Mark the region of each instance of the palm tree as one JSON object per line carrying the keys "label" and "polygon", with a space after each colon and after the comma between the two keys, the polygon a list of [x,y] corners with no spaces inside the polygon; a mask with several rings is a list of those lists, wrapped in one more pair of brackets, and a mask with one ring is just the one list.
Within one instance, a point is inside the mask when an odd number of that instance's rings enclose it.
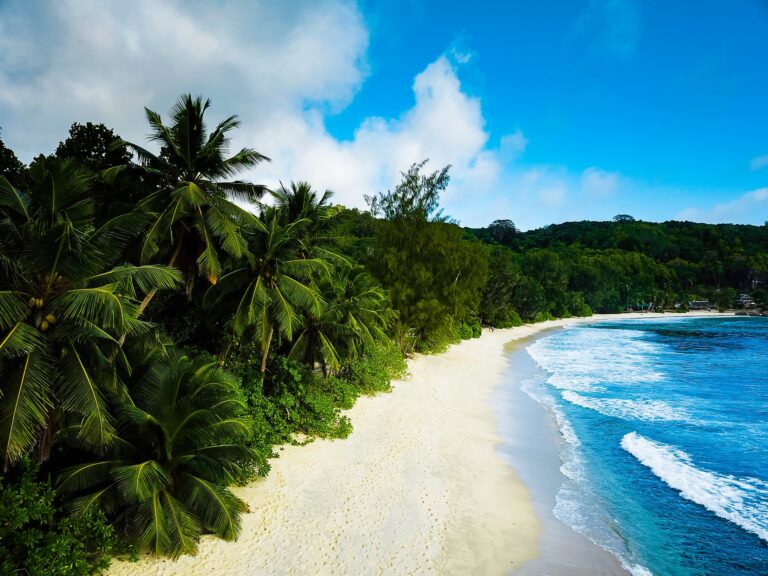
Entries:
{"label": "palm tree", "polygon": [[[246,148],[227,158],[229,141],[228,133],[240,124],[236,116],[231,116],[220,122],[209,134],[203,117],[210,105],[210,101],[184,94],[172,108],[172,125],[166,126],[157,112],[145,109],[152,132],[150,139],[161,144],[161,153],[157,155],[136,144],[121,142],[134,152],[145,170],[161,180],[161,187],[142,202],[156,212],[140,245],[140,262],[148,263],[161,254],[172,265],[182,269],[188,292],[191,296],[196,276],[203,275],[214,285],[222,274],[221,252],[238,259],[249,256],[246,239],[242,229],[246,225],[259,225],[256,217],[229,199],[254,202],[265,193],[265,186],[231,179],[237,174],[270,159],[254,150]],[[104,176],[111,178],[125,166],[109,169]],[[150,292],[140,306],[142,312],[155,293]]]}
{"label": "palm tree", "polygon": [[58,491],[70,497],[69,505],[73,512],[82,513],[94,508],[102,508],[118,527],[142,550],[157,555],[176,557],[182,554],[196,554],[200,534],[207,532],[226,540],[236,540],[241,528],[240,515],[247,511],[247,505],[225,487],[243,477],[246,468],[253,465],[255,453],[244,445],[251,433],[251,423],[244,416],[246,405],[240,394],[238,380],[221,369],[216,362],[193,361],[181,354],[155,358],[146,373],[132,388],[133,403],[124,401],[118,412],[118,439],[109,458],[85,462],[63,469],[57,480]]}
{"label": "palm tree", "polygon": [[[210,287],[203,302],[206,307],[218,306],[231,309],[232,315],[231,327],[237,335],[242,335],[249,330],[261,344],[262,352],[261,372],[265,372],[268,354],[275,332],[291,341],[301,324],[300,311],[307,310],[316,316],[321,314],[324,304],[323,299],[310,280],[312,273],[328,274],[331,266],[323,259],[304,257],[303,252],[304,245],[300,240],[303,230],[311,221],[303,218],[285,225],[281,224],[280,210],[266,209],[262,215],[262,225],[251,232],[249,240],[249,250],[253,257],[222,277],[218,285]],[[233,294],[238,296],[233,299],[226,298]]]}
{"label": "palm tree", "polygon": [[288,188],[282,185],[276,190],[270,192],[274,200],[274,205],[270,207],[261,204],[262,212],[276,209],[278,218],[283,227],[300,220],[307,221],[297,230],[297,240],[301,243],[300,254],[305,257],[319,257],[341,266],[349,266],[350,262],[332,249],[333,239],[330,234],[335,218],[339,211],[328,204],[333,196],[333,192],[328,190],[321,194],[313,190],[310,184],[304,181],[297,182],[292,182]]}
{"label": "palm tree", "polygon": [[326,232],[335,212],[328,202],[334,196],[332,191],[326,190],[322,195],[312,189],[311,185],[307,181],[292,182],[288,188],[282,184],[279,188],[271,192],[275,206],[280,212],[282,224],[286,224],[303,218],[310,219],[310,225],[306,226],[304,232],[307,236],[318,237],[321,232]]}
{"label": "palm tree", "polygon": [[181,278],[176,270],[162,266],[113,265],[134,233],[146,220],[146,214],[132,213],[116,217],[96,229],[93,225],[94,202],[90,193],[91,178],[69,160],[38,160],[30,167],[31,191],[19,191],[0,175],[0,455],[6,468],[39,443],[41,459],[47,457],[57,422],[73,418],[81,421],[80,441],[97,450],[110,444],[114,434],[113,419],[106,406],[106,396],[123,393],[121,375],[131,369],[118,341],[122,336],[146,333],[151,325],[138,320],[138,298],[149,291],[177,286]]}
{"label": "palm tree", "polygon": [[319,361],[324,371],[340,369],[342,364],[360,357],[378,341],[386,340],[386,329],[392,318],[392,310],[385,292],[363,268],[346,268],[341,268],[333,278],[320,279],[321,290],[327,305],[320,315],[305,314],[301,330],[297,334],[290,351],[290,357],[302,360],[312,368]]}

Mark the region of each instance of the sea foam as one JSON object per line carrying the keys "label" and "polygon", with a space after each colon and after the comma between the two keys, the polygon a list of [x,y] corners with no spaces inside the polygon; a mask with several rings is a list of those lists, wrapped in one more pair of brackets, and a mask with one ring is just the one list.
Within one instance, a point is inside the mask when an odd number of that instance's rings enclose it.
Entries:
{"label": "sea foam", "polygon": [[581,392],[603,392],[605,383],[624,385],[657,382],[663,379],[663,375],[649,365],[649,358],[658,351],[658,345],[645,340],[642,332],[634,330],[597,330],[586,328],[572,328],[571,338],[564,342],[555,336],[540,339],[527,348],[528,353],[541,368],[550,373],[547,383],[557,389]]}
{"label": "sea foam", "polygon": [[740,478],[697,468],[687,453],[675,447],[650,440],[634,432],[625,435],[621,441],[621,447],[632,455],[668,485],[679,492],[683,497],[704,507],[719,516],[758,536],[764,541],[768,541],[768,483],[755,478]]}
{"label": "sea foam", "polygon": [[562,397],[567,401],[578,406],[596,411],[607,416],[629,420],[633,419],[652,422],[657,421],[668,421],[694,422],[686,410],[675,408],[665,402],[657,400],[634,400],[587,397],[569,390],[562,391]]}

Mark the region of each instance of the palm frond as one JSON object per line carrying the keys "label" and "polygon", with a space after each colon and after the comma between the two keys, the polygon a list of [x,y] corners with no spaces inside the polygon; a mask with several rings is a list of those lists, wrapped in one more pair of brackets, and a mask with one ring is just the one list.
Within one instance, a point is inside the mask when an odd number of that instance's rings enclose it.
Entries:
{"label": "palm frond", "polygon": [[203,523],[206,528],[224,540],[235,540],[239,534],[241,527],[240,515],[248,510],[246,504],[227,489],[194,475],[184,473],[181,478],[182,482],[180,498],[186,505]]}
{"label": "palm frond", "polygon": [[105,284],[123,284],[127,282],[136,287],[140,292],[145,294],[152,290],[172,290],[178,287],[182,280],[180,272],[175,268],[159,265],[144,265],[138,266],[127,264],[90,277],[88,283],[92,286],[101,286]]}
{"label": "palm frond", "polygon": [[111,482],[111,471],[114,467],[124,465],[126,462],[119,460],[103,460],[98,461],[82,463],[72,466],[63,469],[57,477],[56,486],[61,493],[68,494],[74,493]]}
{"label": "palm frond", "polygon": [[138,543],[141,550],[146,551],[156,556],[160,556],[175,548],[171,541],[170,533],[173,527],[169,525],[161,500],[161,495],[158,491],[150,495],[149,499],[141,502],[133,507],[130,511],[133,522],[138,532]]}
{"label": "palm frond", "polygon": [[[7,330],[25,318],[30,312],[30,307],[27,302],[29,295],[22,292],[8,290],[0,291],[0,331]],[[0,336],[0,341],[2,340],[2,336]]]}
{"label": "palm frond", "polygon": [[24,220],[30,220],[29,209],[29,200],[26,195],[12,186],[5,176],[0,175],[0,208],[8,209],[22,216]]}
{"label": "palm frond", "polygon": [[68,345],[61,375],[61,385],[62,409],[77,414],[83,419],[80,434],[81,442],[97,451],[101,451],[110,445],[115,434],[112,416],[109,411],[99,384],[74,343],[70,340]]}
{"label": "palm frond", "polygon": [[12,326],[5,332],[0,334],[0,357],[10,358],[22,356],[26,356],[29,352],[41,351],[45,349],[45,342],[39,330],[26,323],[20,322]]}
{"label": "palm frond", "polygon": [[183,554],[196,555],[198,548],[198,542],[202,532],[202,528],[197,518],[186,510],[183,504],[175,498],[167,491],[163,491],[161,496],[163,507],[166,517],[165,525],[167,526],[170,544],[165,553],[173,559]]}
{"label": "palm frond", "polygon": [[229,181],[227,182],[217,182],[213,185],[218,189],[236,200],[243,202],[255,203],[263,197],[269,190],[268,186],[240,181]]}
{"label": "palm frond", "polygon": [[147,460],[140,463],[113,467],[110,473],[117,485],[118,489],[127,502],[134,503],[145,502],[169,486],[171,479],[166,470],[154,460]]}
{"label": "palm frond", "polygon": [[80,288],[69,290],[52,299],[50,305],[51,310],[59,317],[77,319],[91,322],[105,329],[111,330],[117,333],[124,333],[132,326],[136,326],[137,305],[127,301],[115,292],[115,284],[105,284],[97,287]]}
{"label": "palm frond", "polygon": [[30,352],[18,363],[15,368],[7,371],[3,400],[0,405],[0,454],[6,466],[15,462],[36,444],[40,433],[53,406],[51,383],[53,376],[50,364],[40,352]]}

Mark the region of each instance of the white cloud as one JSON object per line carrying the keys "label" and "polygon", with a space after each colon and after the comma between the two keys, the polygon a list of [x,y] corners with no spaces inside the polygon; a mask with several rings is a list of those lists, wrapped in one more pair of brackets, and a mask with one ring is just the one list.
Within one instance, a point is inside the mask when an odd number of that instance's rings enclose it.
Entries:
{"label": "white cloud", "polygon": [[317,187],[335,190],[338,202],[361,207],[363,194],[371,194],[392,187],[399,178],[399,173],[415,162],[430,158],[429,170],[451,164],[452,184],[445,196],[446,202],[461,195],[469,185],[477,191],[487,190],[496,182],[500,168],[497,152],[485,147],[488,140],[478,99],[466,95],[462,90],[454,64],[445,56],[441,56],[413,79],[415,105],[397,118],[370,117],[364,120],[349,141],[338,141],[325,131],[320,113],[305,114],[269,123],[264,128],[264,133],[272,148],[275,161],[266,170],[269,178],[307,179]]}
{"label": "white cloud", "polygon": [[355,5],[342,1],[247,2],[227,1],[212,5],[198,2],[139,0],[127,3],[92,0],[65,0],[54,2],[23,2],[0,4],[0,121],[5,139],[27,160],[36,153],[52,150],[74,121],[103,121],[128,139],[141,140],[147,131],[143,115],[143,105],[164,113],[182,92],[200,93],[213,99],[212,114],[220,118],[234,111],[240,114],[253,146],[267,154],[269,145],[257,131],[276,116],[292,115],[310,104],[322,109],[340,109],[350,101],[367,74],[365,58],[369,34]]}
{"label": "white cloud", "polygon": [[[409,165],[429,157],[431,170],[451,163],[452,184],[444,199],[458,208],[467,189],[475,195],[491,189],[501,171],[497,151],[486,148],[488,138],[479,100],[464,93],[455,68],[469,61],[469,53],[452,47],[413,79],[414,106],[395,118],[370,117],[362,120],[351,141],[336,140],[324,127],[325,114],[343,109],[350,101],[367,75],[366,52],[369,35],[357,6],[343,0],[244,3],[232,1],[217,4],[215,11],[203,3],[139,1],[127,4],[89,0],[67,0],[55,3],[8,4],[0,8],[0,123],[5,141],[25,160],[53,149],[74,121],[102,121],[127,139],[142,142],[148,129],[142,113],[145,105],[164,115],[181,92],[199,93],[212,99],[211,122],[234,112],[240,115],[242,127],[234,132],[234,147],[251,146],[273,159],[246,176],[272,186],[281,180],[308,180],[317,188],[334,189],[337,201],[356,206],[364,205],[363,196],[391,187]],[[510,142],[522,151],[526,139],[518,132]]]}
{"label": "white cloud", "polygon": [[[363,195],[391,188],[410,164],[430,157],[429,170],[452,164],[451,184],[442,199],[446,212],[475,227],[499,218],[510,218],[524,229],[565,220],[611,217],[619,213],[662,217],[689,204],[685,191],[665,191],[593,165],[578,173],[556,165],[530,165],[522,162],[529,138],[519,129],[500,138],[498,147],[491,147],[480,99],[467,93],[460,80],[461,66],[473,66],[472,52],[455,43],[413,79],[413,106],[392,117],[372,116],[361,120],[350,139],[338,140],[325,128],[326,115],[342,111],[352,100],[369,73],[366,57],[369,35],[363,16],[351,0],[288,0],[284,2],[223,0],[214,4],[193,0],[136,0],[130,3],[101,0],[20,1],[0,2],[0,125],[5,143],[27,162],[38,153],[52,151],[73,122],[103,122],[131,141],[144,142],[148,128],[142,111],[145,105],[165,115],[179,94],[189,92],[211,97],[210,123],[237,112],[243,124],[234,134],[233,147],[251,146],[274,160],[259,167],[245,177],[268,185],[305,179],[318,189],[334,189],[337,201],[352,206],[364,207]],[[598,39],[624,58],[633,53],[640,34],[639,9],[635,0],[614,0],[601,4],[590,2],[582,27],[615,26]],[[757,190],[738,200],[700,213],[699,219],[734,217],[766,204]],[[765,156],[753,160],[753,166],[762,167]],[[647,202],[660,196],[665,202]]]}
{"label": "white cloud", "polygon": [[719,203],[708,209],[694,208],[687,208],[678,214],[677,219],[698,221],[714,223],[722,223],[738,221],[743,222],[751,222],[755,224],[761,224],[768,220],[768,188],[760,188],[743,194],[732,201]]}
{"label": "white cloud", "polygon": [[597,198],[603,198],[611,195],[615,193],[619,185],[619,180],[620,176],[616,173],[608,172],[595,167],[590,167],[582,172],[580,179],[581,188],[587,196]]}
{"label": "white cloud", "polygon": [[518,159],[524,152],[528,144],[528,140],[519,128],[514,133],[503,136],[500,141],[500,156],[503,162],[510,162]]}
{"label": "white cloud", "polygon": [[768,166],[768,154],[760,156],[751,159],[750,166],[752,170],[756,171]]}

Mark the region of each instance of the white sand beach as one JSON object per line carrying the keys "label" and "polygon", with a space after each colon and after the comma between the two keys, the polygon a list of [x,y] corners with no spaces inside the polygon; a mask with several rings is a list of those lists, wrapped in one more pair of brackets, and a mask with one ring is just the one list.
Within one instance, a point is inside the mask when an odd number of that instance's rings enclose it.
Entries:
{"label": "white sand beach", "polygon": [[465,341],[438,355],[420,355],[409,362],[410,378],[393,383],[394,392],[360,400],[348,413],[355,428],[348,440],[316,441],[304,447],[288,446],[281,449],[269,477],[234,491],[249,504],[251,512],[243,517],[243,531],[238,541],[230,543],[204,536],[197,556],[176,560],[144,559],[136,563],[114,561],[110,576],[182,575],[231,576],[275,574],[349,575],[378,574],[508,574],[538,556],[542,525],[528,490],[497,450],[500,441],[492,399],[494,390],[509,369],[504,345],[548,329],[573,323],[656,316],[642,313],[614,316],[559,320],[505,330],[485,331],[480,339]]}

